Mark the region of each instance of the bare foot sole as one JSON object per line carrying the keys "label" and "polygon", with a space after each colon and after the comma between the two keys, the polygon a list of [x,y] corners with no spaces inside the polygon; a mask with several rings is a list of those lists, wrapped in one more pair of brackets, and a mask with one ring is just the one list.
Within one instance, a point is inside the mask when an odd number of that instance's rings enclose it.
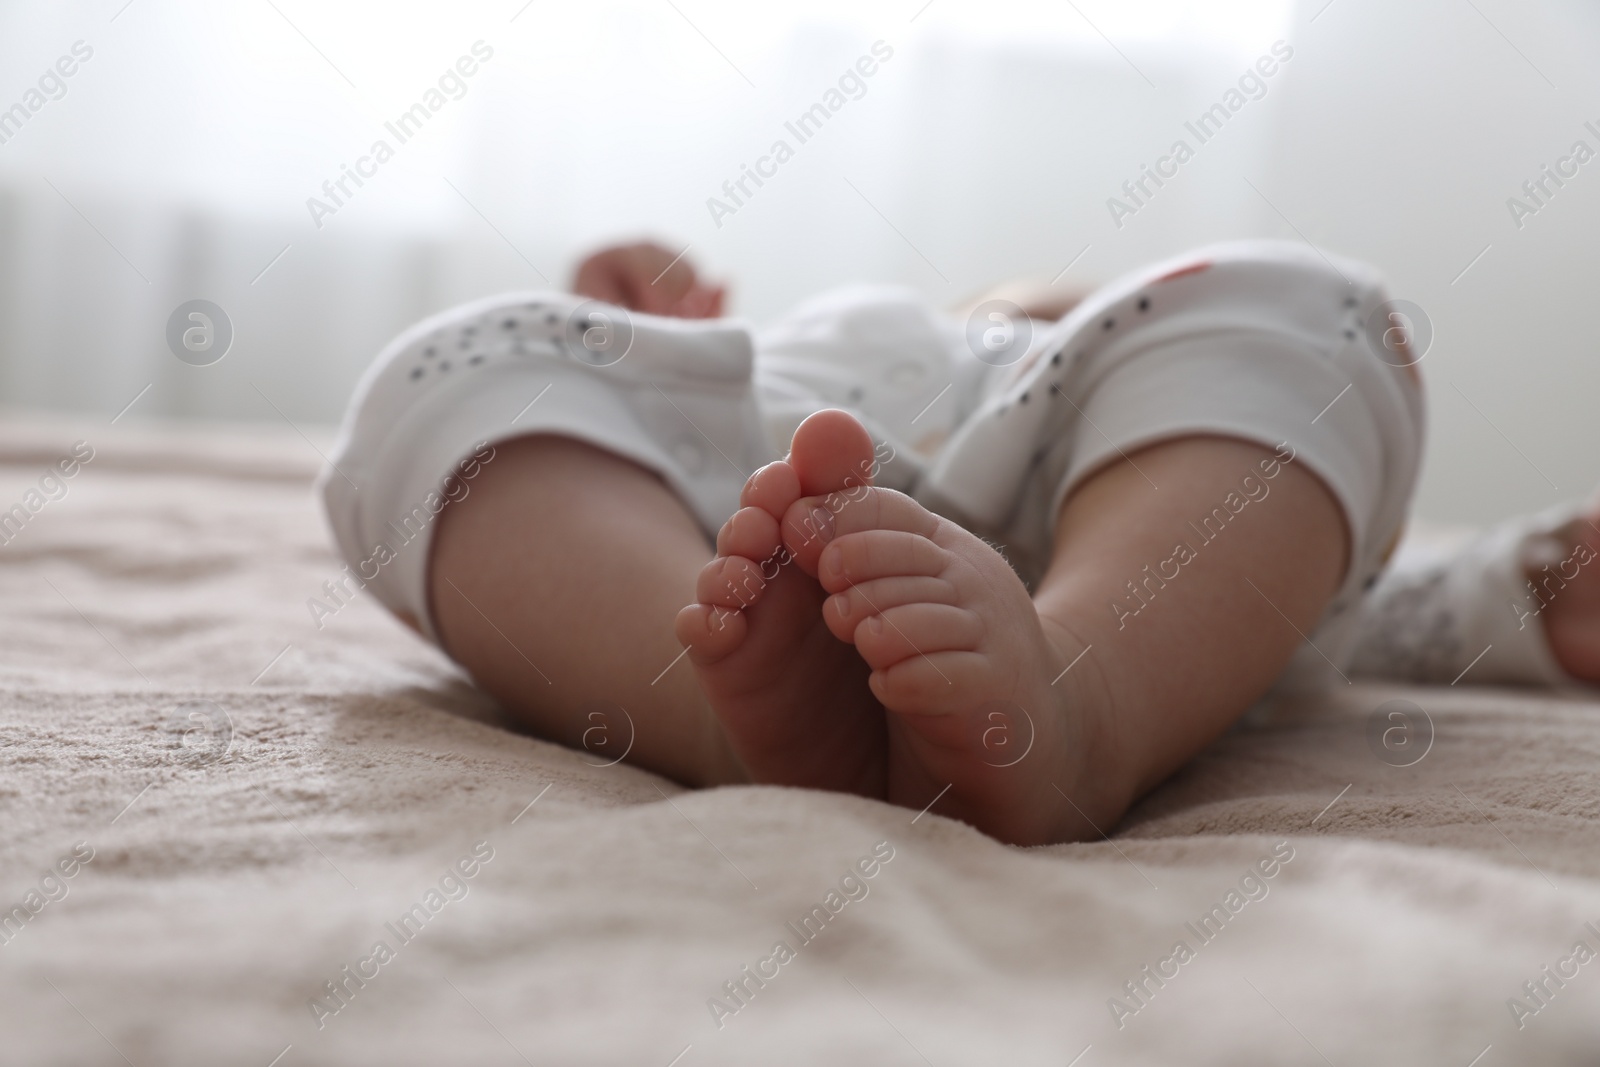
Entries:
{"label": "bare foot sole", "polygon": [[727,734],[733,749],[753,780],[885,797],[887,733],[883,710],[867,685],[868,665],[824,623],[821,607],[827,595],[813,576],[794,566],[784,542],[805,544],[809,522],[786,534],[779,526],[802,495],[814,497],[867,483],[873,459],[871,436],[847,413],[829,410],[810,416],[796,432],[790,458],[769,465],[752,475],[741,493],[741,508],[718,533],[716,558],[703,569],[697,584],[697,603],[684,608],[676,619],[676,636],[687,648],[702,689]]}
{"label": "bare foot sole", "polygon": [[852,644],[870,670],[869,689],[889,714],[887,793],[889,800],[917,810],[927,805],[1011,843],[1034,844],[1099,836],[1094,826],[1122,809],[1111,767],[1101,765],[1101,708],[1090,703],[1068,668],[1083,648],[1069,633],[1039,617],[1027,590],[1003,557],[978,537],[891,489],[861,488],[846,508],[817,510],[818,500],[802,498],[791,504],[783,527],[786,535],[809,520],[822,526],[816,536],[787,543],[801,569],[816,576],[829,595],[821,613],[833,635]]}

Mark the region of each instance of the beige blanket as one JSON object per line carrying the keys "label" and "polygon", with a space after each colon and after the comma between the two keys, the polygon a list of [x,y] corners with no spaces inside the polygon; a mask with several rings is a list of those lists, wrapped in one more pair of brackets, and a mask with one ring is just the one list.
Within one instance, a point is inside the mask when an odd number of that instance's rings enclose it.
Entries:
{"label": "beige blanket", "polygon": [[[1134,811],[1106,842],[1026,850],[1004,847],[956,822],[850,797],[765,787],[697,792],[514,732],[448,663],[363,599],[316,627],[306,604],[338,570],[308,489],[319,455],[302,436],[13,423],[0,434],[0,509],[24,508],[0,529],[0,815],[0,1062],[31,1065],[576,1064],[1315,1064],[1544,1064],[1600,1062],[1600,828],[1600,704],[1581,695],[1355,686],[1224,739]],[[1407,768],[1368,740],[1373,709],[1402,696],[1424,708],[1435,727],[1431,750]],[[68,479],[56,467],[81,439],[95,454]]]}

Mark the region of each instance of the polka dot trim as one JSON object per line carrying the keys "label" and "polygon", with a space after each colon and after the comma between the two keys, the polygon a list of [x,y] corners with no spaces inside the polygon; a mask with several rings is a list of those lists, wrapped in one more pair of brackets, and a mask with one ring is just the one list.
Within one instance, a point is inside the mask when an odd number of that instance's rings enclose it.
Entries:
{"label": "polka dot trim", "polygon": [[438,331],[424,340],[415,355],[407,377],[413,384],[422,381],[430,369],[442,374],[458,368],[450,359],[439,358],[441,348],[453,346],[468,367],[477,368],[504,358],[526,357],[535,350],[529,343],[551,345],[564,352],[562,315],[542,304],[531,303],[522,306],[529,315],[509,314],[502,308],[484,313],[477,322]]}
{"label": "polka dot trim", "polygon": [[[1068,355],[1064,349],[1058,349],[1048,358],[1048,366],[1056,369],[1051,385],[1049,399],[1054,402],[1059,392],[1059,383],[1063,373],[1064,364],[1068,363]],[[1014,406],[1027,403],[1031,394],[1031,386],[1014,395],[1014,399],[1002,402],[992,417],[1001,417]],[[1140,313],[1148,312],[1152,304],[1148,294],[1140,293],[1131,306]],[[1117,316],[1113,314],[1101,320],[1102,332],[1110,332],[1117,327]],[[1045,367],[1041,365],[1026,377],[1029,382],[1036,383],[1042,378]],[[1210,264],[1204,264],[1197,268],[1189,269],[1178,273],[1191,273],[1199,269],[1205,269]],[[1025,381],[1018,381],[1017,387],[1023,386]]]}

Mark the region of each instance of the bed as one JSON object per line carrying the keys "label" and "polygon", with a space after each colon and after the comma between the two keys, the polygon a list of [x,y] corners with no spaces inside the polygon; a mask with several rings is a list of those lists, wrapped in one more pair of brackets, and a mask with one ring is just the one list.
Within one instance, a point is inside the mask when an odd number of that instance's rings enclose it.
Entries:
{"label": "bed", "polygon": [[[520,734],[449,663],[361,596],[320,618],[307,607],[339,573],[309,489],[326,443],[296,430],[186,429],[11,419],[0,433],[0,511],[22,501],[27,520],[0,529],[1,646],[0,1062],[25,1065],[590,1064],[989,1064],[1095,1067],[1108,1064],[1576,1064],[1600,1059],[1600,703],[1586,694],[1352,684],[1230,733],[1094,843],[1016,850],[943,818],[851,797],[770,787],[688,791],[654,775]],[[1432,739],[1409,766],[1372,740],[1393,708],[1422,708]],[[29,493],[53,469],[65,491],[31,510]],[[66,479],[57,465],[82,440],[94,454]]]}

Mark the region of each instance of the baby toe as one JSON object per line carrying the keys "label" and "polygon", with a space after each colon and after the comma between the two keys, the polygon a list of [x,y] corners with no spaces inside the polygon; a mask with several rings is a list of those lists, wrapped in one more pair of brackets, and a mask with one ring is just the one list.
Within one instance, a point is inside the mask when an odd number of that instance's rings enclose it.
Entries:
{"label": "baby toe", "polygon": [[947,581],[939,577],[895,576],[852,585],[824,601],[823,617],[831,632],[841,640],[852,643],[856,629],[865,619],[891,608],[917,603],[937,603],[950,604],[955,602],[955,588]]}
{"label": "baby toe", "polygon": [[747,631],[748,622],[740,611],[701,603],[687,606],[679,611],[674,623],[674,632],[679,643],[689,650],[689,658],[698,666],[705,667],[716,663],[737,650],[743,642]]}
{"label": "baby toe", "polygon": [[742,508],[754,507],[765,511],[775,519],[781,519],[785,512],[801,495],[799,475],[787,461],[775,461],[757,470],[746,482],[741,492],[740,504]]}
{"label": "baby toe", "polygon": [[947,651],[906,658],[885,669],[874,670],[868,679],[869,689],[885,708],[897,713],[923,715],[959,714],[971,708],[974,693],[981,693],[992,681],[992,666],[988,656],[972,651]]}
{"label": "baby toe", "polygon": [[739,556],[723,556],[715,558],[702,569],[697,579],[696,598],[699,604],[737,610],[750,606],[758,601],[768,584],[761,572],[760,565],[747,558]]}
{"label": "baby toe", "polygon": [[792,440],[789,461],[799,476],[799,483],[807,494],[818,495],[870,483],[874,464],[874,446],[870,435],[859,421],[849,413],[838,409],[826,409],[810,415],[797,428]]}
{"label": "baby toe", "polygon": [[932,603],[915,603],[887,609],[863,620],[853,635],[855,647],[866,663],[876,671],[888,669],[909,658],[927,656],[943,652],[969,652],[976,649],[984,634],[983,620],[974,612],[958,606]]}
{"label": "baby toe", "polygon": [[842,536],[825,546],[817,556],[816,575],[829,593],[840,592],[854,585],[892,577],[938,577],[945,573],[953,559],[948,551],[921,535],[892,530],[872,530]]}
{"label": "baby toe", "polygon": [[806,573],[815,575],[818,557],[831,542],[848,535],[870,531],[899,531],[931,539],[938,533],[942,520],[903,493],[864,486],[819,497],[803,497],[792,503],[782,518],[782,535],[786,546]]}
{"label": "baby toe", "polygon": [[782,544],[778,520],[759,506],[743,507],[731,517],[718,533],[716,549],[719,556],[736,556],[751,560],[765,560],[771,557]]}

